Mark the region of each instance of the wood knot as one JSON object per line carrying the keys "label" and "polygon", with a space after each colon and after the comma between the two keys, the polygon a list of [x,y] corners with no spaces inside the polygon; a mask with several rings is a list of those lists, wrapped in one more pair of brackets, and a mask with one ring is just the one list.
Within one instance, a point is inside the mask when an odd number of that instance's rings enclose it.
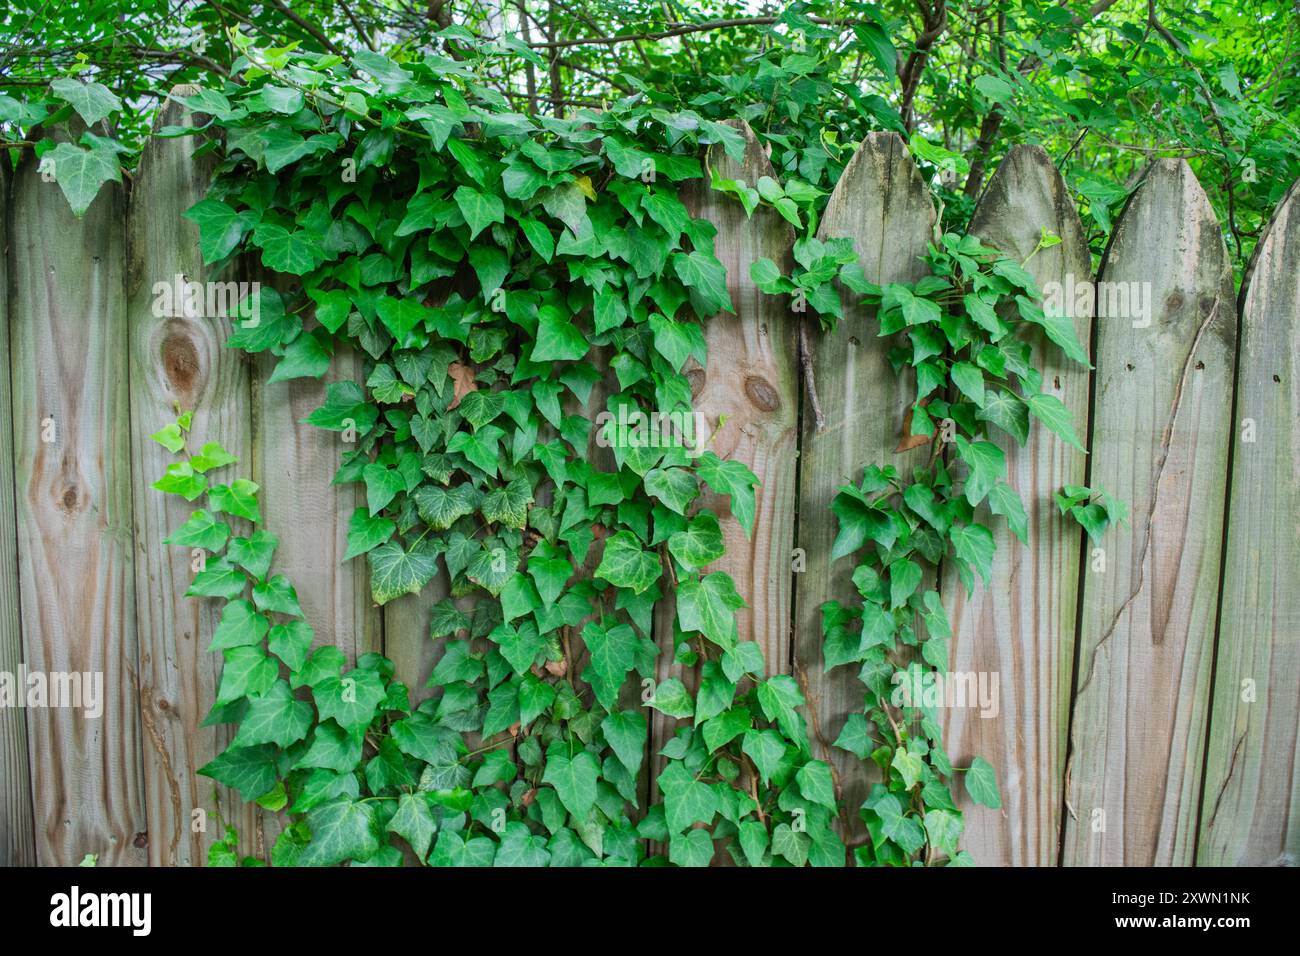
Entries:
{"label": "wood knot", "polygon": [[160,356],[169,385],[174,392],[181,395],[187,395],[193,390],[200,371],[200,364],[197,350],[190,336],[181,329],[174,329],[168,333],[162,344]]}
{"label": "wood knot", "polygon": [[760,376],[752,375],[746,378],[744,385],[745,392],[752,404],[761,411],[768,412],[776,410],[780,404],[778,395],[774,387]]}
{"label": "wood knot", "polygon": [[148,836],[147,832],[138,832],[132,841],[132,846],[138,849],[145,849],[148,845]]}
{"label": "wood knot", "polygon": [[69,513],[78,512],[80,503],[78,492],[76,486],[68,486],[63,492],[59,500],[59,505],[62,510]]}
{"label": "wood knot", "polygon": [[706,374],[703,368],[696,367],[689,370],[685,373],[690,386],[693,399],[698,398],[702,392],[706,381]]}

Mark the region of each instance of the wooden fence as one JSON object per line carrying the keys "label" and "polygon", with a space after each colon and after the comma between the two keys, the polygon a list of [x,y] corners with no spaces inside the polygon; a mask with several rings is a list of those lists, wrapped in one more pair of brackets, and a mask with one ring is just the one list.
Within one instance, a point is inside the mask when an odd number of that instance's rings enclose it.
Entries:
{"label": "wooden fence", "polygon": [[[1027,502],[1028,545],[999,527],[994,581],[968,598],[950,573],[939,580],[954,628],[951,670],[997,675],[997,716],[962,707],[944,710],[946,744],[957,766],[983,754],[998,770],[1003,810],[967,806],[967,846],[980,864],[1293,864],[1300,846],[1300,187],[1292,187],[1262,239],[1239,300],[1218,222],[1185,162],[1156,160],[1117,224],[1097,280],[1148,290],[1149,322],[1083,313],[1075,323],[1097,366],[1091,372],[1040,349],[1045,384],[1088,429],[1088,456],[1035,427],[1025,448],[1006,446],[1011,481]],[[196,770],[225,746],[227,731],[201,727],[219,676],[219,656],[205,652],[215,621],[208,603],[185,598],[189,555],[160,541],[189,515],[184,503],[149,488],[170,457],[146,437],[174,417],[174,402],[195,410],[195,435],[221,440],[259,484],[281,546],[276,564],[293,579],[317,638],[355,654],[383,649],[407,685],[421,688],[440,647],[427,636],[427,609],[445,593],[445,582],[379,609],[371,604],[363,561],[341,562],[356,487],[330,485],[340,453],[330,433],[296,423],[322,401],[323,382],[268,383],[267,359],[224,349],[228,320],[154,316],[151,285],[178,275],[204,280],[195,229],[180,214],[202,195],[209,173],[190,138],[151,141],[129,195],[110,185],[79,221],[29,156],[0,191],[6,254],[0,257],[0,351],[11,374],[0,405],[0,671],[102,671],[105,711],[96,721],[77,710],[0,708],[0,863],[71,864],[92,852],[107,864],[201,864],[216,831],[193,833],[192,810],[215,806],[261,851],[279,828],[275,818],[216,791]],[[851,303],[836,331],[816,343],[814,371],[828,427],[819,433],[804,414],[794,312],[751,286],[748,265],[759,256],[788,259],[792,231],[767,209],[746,221],[734,200],[700,189],[685,197],[695,214],[713,219],[736,313],[708,325],[709,365],[692,373],[698,408],[718,424],[717,453],[745,461],[762,480],[752,540],[726,518],[727,570],[750,605],[740,616],[741,637],[761,642],[771,668],[793,673],[805,688],[816,755],[836,763],[854,808],[870,784],[860,763],[828,746],[862,698],[851,669],[822,673],[819,605],[852,595],[848,560],[830,564],[833,490],[873,461],[908,468],[925,449],[896,453],[911,386],[894,378],[868,315]],[[860,147],[832,197],[821,232],[854,237],[867,277],[878,282],[914,280],[937,217],[926,186],[898,136],[874,133]],[[1033,146],[1010,152],[979,203],[972,231],[1024,259],[1045,227],[1063,238],[1028,264],[1040,284],[1094,279],[1078,216],[1047,154]],[[1101,485],[1131,505],[1131,528],[1110,532],[1098,551],[1059,516],[1051,496],[1063,483]],[[722,175],[751,181],[774,172],[749,130],[745,163],[720,162]],[[671,660],[671,607],[660,608],[661,678],[681,671]],[[656,752],[673,728],[656,713],[651,748]],[[327,378],[358,376],[359,362],[343,359]],[[161,123],[189,122],[173,103]]]}

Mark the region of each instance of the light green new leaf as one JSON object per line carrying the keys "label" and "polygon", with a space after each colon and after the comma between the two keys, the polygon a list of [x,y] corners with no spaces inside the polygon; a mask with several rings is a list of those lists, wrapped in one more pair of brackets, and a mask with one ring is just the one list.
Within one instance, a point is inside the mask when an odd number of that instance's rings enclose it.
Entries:
{"label": "light green new leaf", "polygon": [[259,515],[256,495],[259,490],[259,485],[247,479],[237,479],[228,485],[213,486],[209,491],[208,497],[209,505],[213,511],[226,513],[243,518],[255,523],[259,521]]}
{"label": "light green new leaf", "polygon": [[83,149],[70,143],[60,143],[41,157],[41,169],[52,173],[68,201],[75,215],[80,218],[90,206],[103,184],[110,181],[121,183],[121,168],[117,155],[110,149],[103,148]]}
{"label": "light green new leaf", "polygon": [[164,539],[164,543],[191,548],[199,547],[213,552],[223,547],[230,534],[230,529],[228,525],[215,519],[208,511],[200,509],[192,514],[189,520]]}
{"label": "light green new leaf", "polygon": [[88,126],[92,127],[112,113],[122,108],[122,102],[114,93],[105,86],[97,82],[84,82],[68,77],[61,77],[51,81],[50,88],[59,98],[70,104]]}

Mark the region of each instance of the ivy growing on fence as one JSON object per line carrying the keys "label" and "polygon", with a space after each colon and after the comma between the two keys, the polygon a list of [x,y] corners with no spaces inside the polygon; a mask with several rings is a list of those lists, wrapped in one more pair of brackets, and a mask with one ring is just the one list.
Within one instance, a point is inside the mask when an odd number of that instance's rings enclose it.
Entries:
{"label": "ivy growing on fence", "polygon": [[[305,423],[338,433],[341,464],[334,481],[362,485],[366,503],[351,516],[347,557],[367,560],[377,604],[419,591],[445,572],[451,595],[433,608],[429,636],[445,648],[427,683],[438,692],[415,707],[384,657],[366,654],[350,670],[337,648],[317,648],[289,580],[271,573],[276,538],[261,526],[253,482],[210,483],[233,459],[213,443],[173,464],[156,487],[207,504],[168,540],[210,552],[189,593],[226,601],[213,645],[226,662],[211,723],[239,726],[230,748],[201,771],[293,821],[272,850],[274,864],[402,863],[404,850],[432,865],[706,864],[722,852],[747,865],[843,865],[847,855],[836,824],[842,808],[830,765],[812,757],[796,680],[767,672],[759,645],[739,639],[734,613],[745,604],[728,574],[707,570],[724,552],[720,516],[697,501],[705,490],[727,497],[731,514],[751,533],[757,480],[747,467],[706,450],[709,436],[694,433],[688,361],[706,362],[702,321],[732,307],[709,221],[694,219],[678,197],[681,184],[707,176],[699,157],[717,149],[740,159],[745,140],[711,110],[668,111],[643,94],[565,119],[522,115],[478,80],[498,56],[537,56],[517,45],[482,46],[457,34],[461,60],[433,55],[405,63],[364,51],[341,58],[243,45],[239,81],[186,98],[221,157],[210,194],[185,214],[199,226],[204,260],[216,270],[249,253],[293,282],[259,291],[254,318],[240,322],[228,345],[277,357],[273,380],[322,376],[342,348],[366,355],[365,382],[337,381]],[[1070,327],[1043,315],[1028,272],[972,238],[945,234],[932,246],[925,280],[877,288],[865,280],[847,241],[811,238],[838,168],[838,153],[792,105],[763,131],[784,179],[751,184],[705,179],[753,209],[766,202],[800,229],[794,276],[760,261],[752,277],[769,294],[801,293],[827,324],[838,319],[837,280],[878,306],[881,335],[903,335],[894,365],[917,373],[910,433],[935,452],[911,477],[875,464],[836,497],[836,558],[855,556],[860,605],[824,607],[827,665],[860,667],[866,705],[839,732],[836,745],[881,766],[882,779],[861,810],[872,839],[852,851],[859,864],[968,863],[936,715],[920,703],[891,704],[895,674],[946,666],[947,623],[931,573],[951,560],[969,588],[991,563],[994,537],[974,512],[984,501],[1022,536],[1025,516],[989,427],[1025,440],[1031,416],[1077,445],[1065,408],[1042,390],[1020,329],[1038,327],[1077,361],[1087,360]],[[669,593],[677,601],[670,653],[701,676],[695,694],[676,678],[655,683],[654,605]],[[647,769],[648,708],[684,722]],[[975,802],[999,805],[991,766],[978,759],[961,773]],[[1115,513],[1087,489],[1067,490],[1071,509],[1103,522]],[[175,453],[188,450],[187,417],[155,437]],[[213,860],[235,862],[229,839]],[[935,426],[956,423],[951,447]],[[653,775],[650,805],[638,779]]]}

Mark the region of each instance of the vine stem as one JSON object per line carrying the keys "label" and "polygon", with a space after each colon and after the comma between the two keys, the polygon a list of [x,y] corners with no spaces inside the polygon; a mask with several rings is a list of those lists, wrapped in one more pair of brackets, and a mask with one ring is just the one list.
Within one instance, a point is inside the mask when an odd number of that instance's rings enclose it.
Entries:
{"label": "vine stem", "polygon": [[807,318],[800,325],[800,357],[806,386],[814,417],[816,431],[820,433],[824,431],[826,425],[817,390],[813,364],[812,346],[808,335]]}

